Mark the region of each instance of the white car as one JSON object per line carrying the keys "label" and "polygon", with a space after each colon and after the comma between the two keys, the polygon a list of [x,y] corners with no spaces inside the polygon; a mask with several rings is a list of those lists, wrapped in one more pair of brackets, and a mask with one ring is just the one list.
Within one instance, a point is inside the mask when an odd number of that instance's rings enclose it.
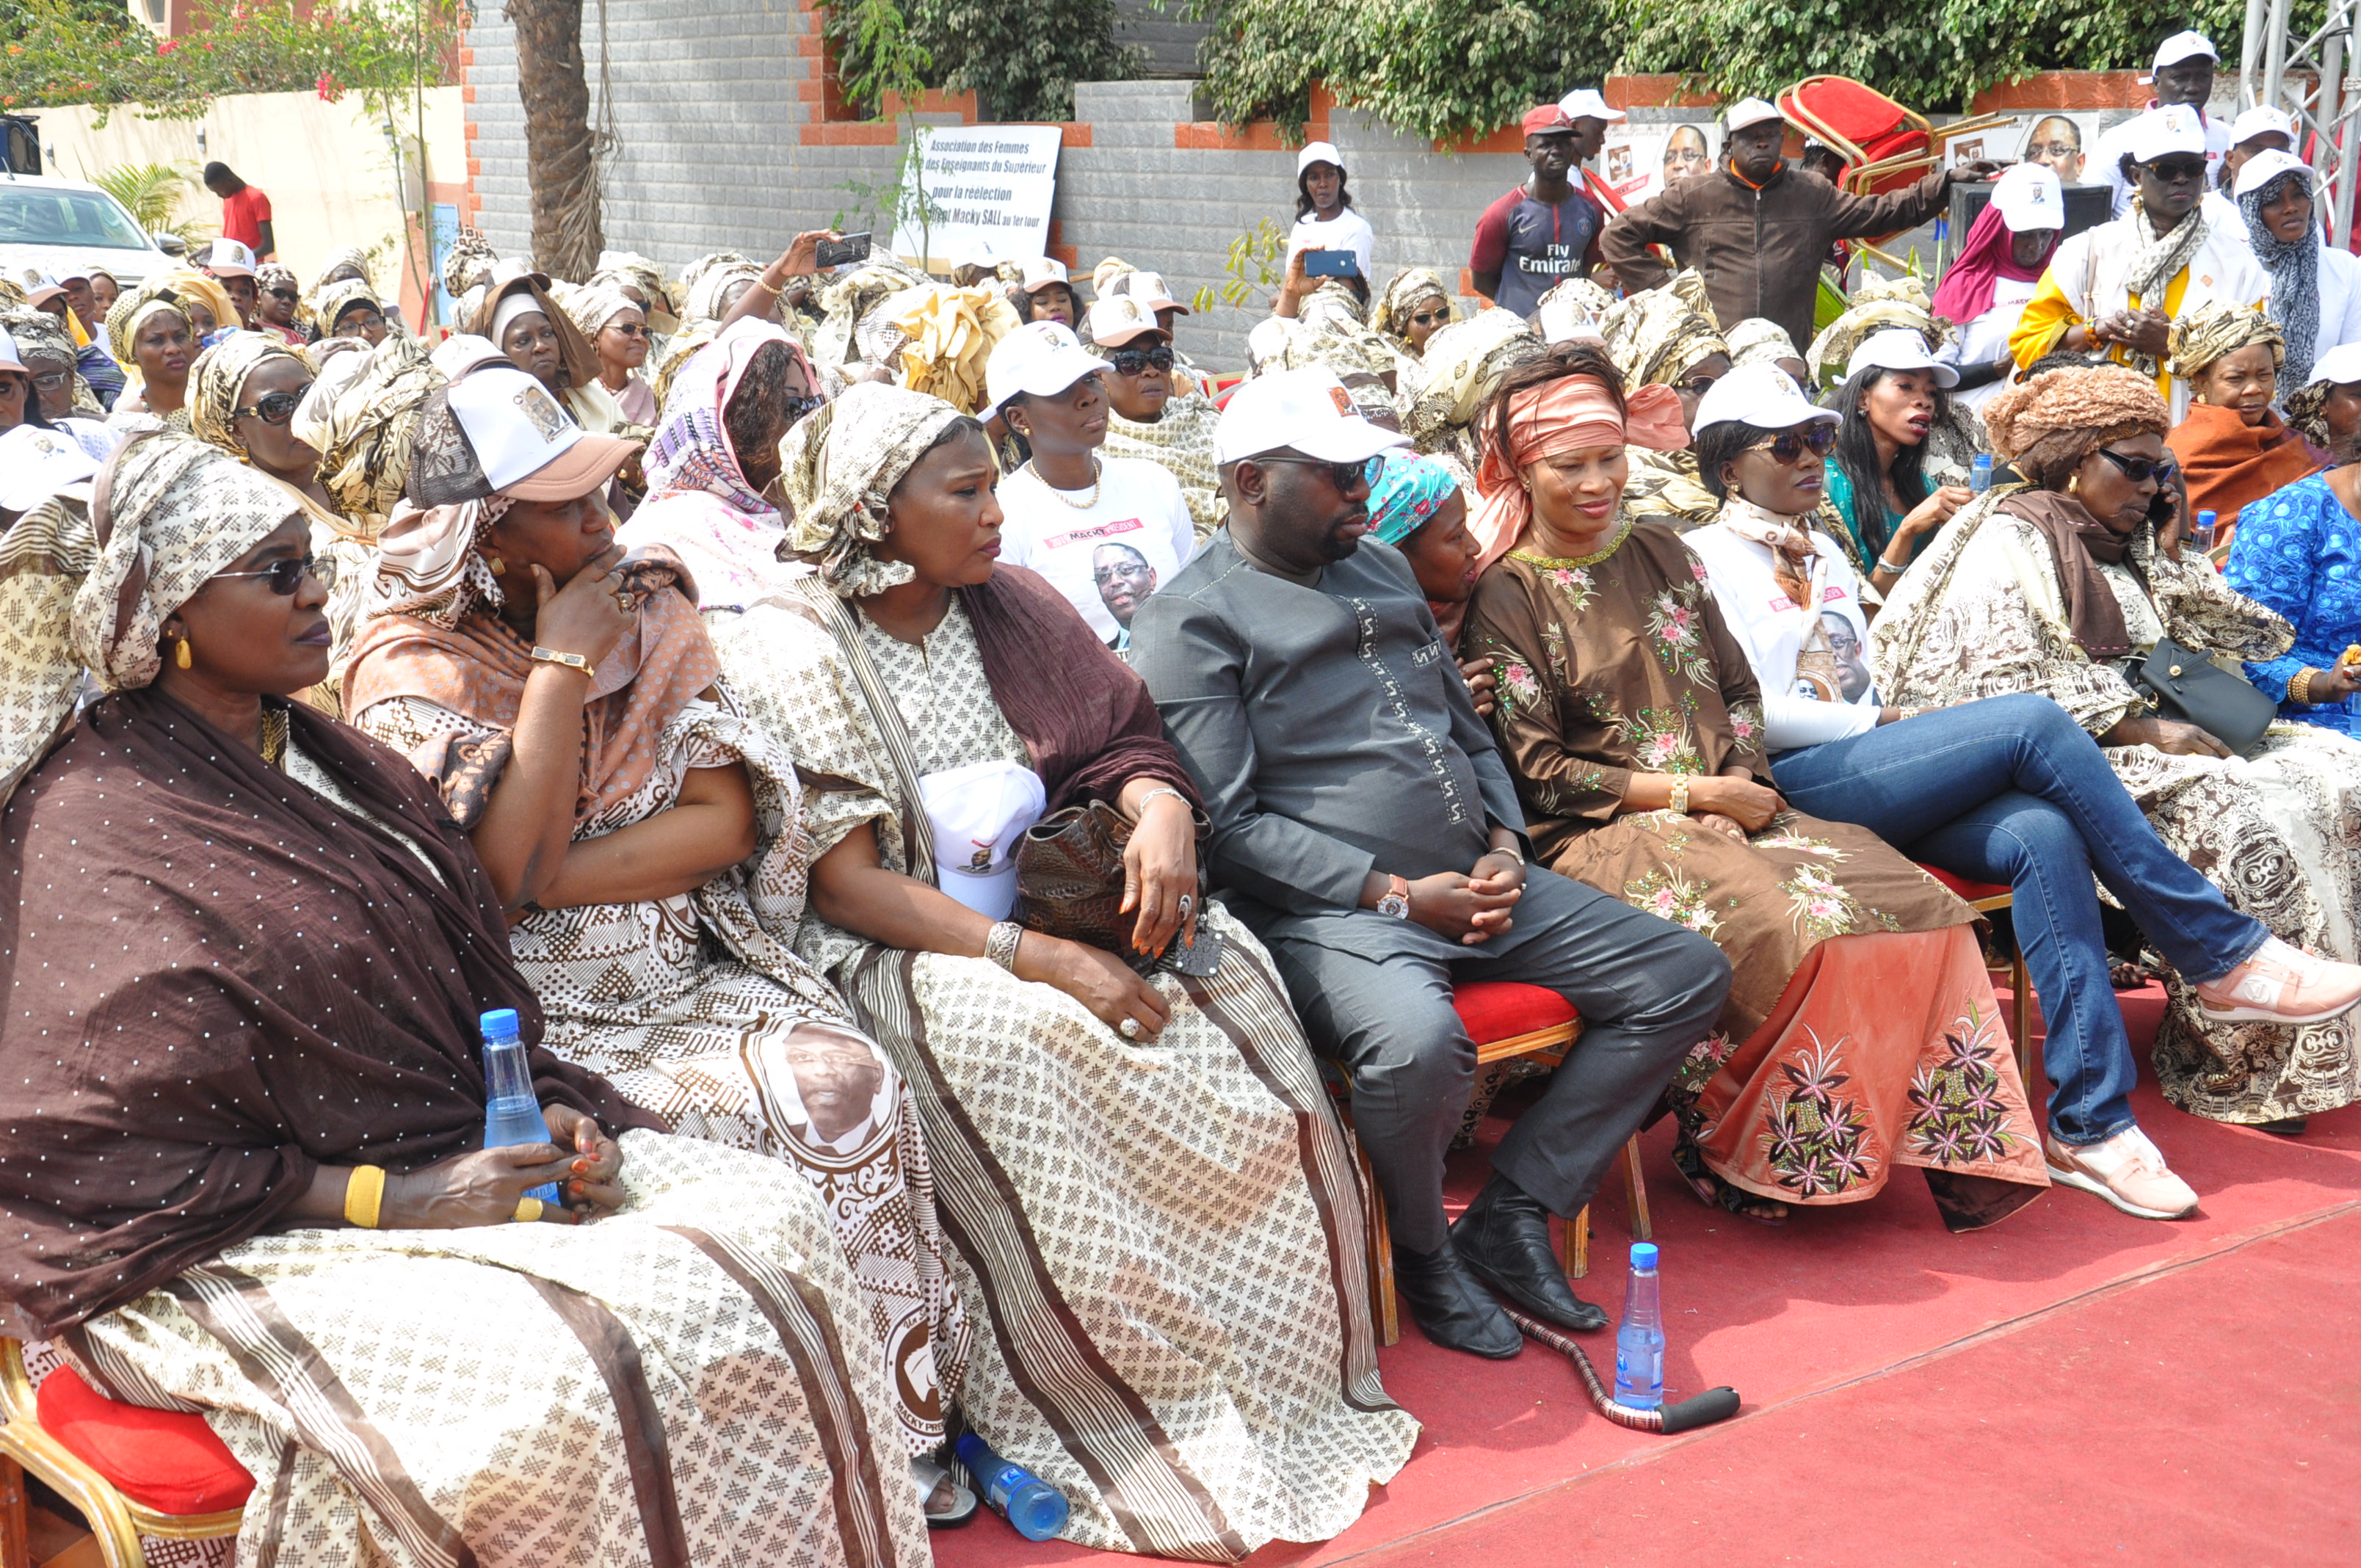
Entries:
{"label": "white car", "polygon": [[69,269],[102,267],[127,291],[152,273],[179,265],[115,198],[96,185],[49,177],[0,172],[0,274],[21,285],[27,272],[53,276]]}

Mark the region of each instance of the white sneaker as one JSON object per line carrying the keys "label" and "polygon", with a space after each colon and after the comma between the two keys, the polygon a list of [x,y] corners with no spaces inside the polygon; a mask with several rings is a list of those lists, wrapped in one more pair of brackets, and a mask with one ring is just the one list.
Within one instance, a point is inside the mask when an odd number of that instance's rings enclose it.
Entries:
{"label": "white sneaker", "polygon": [[2222,1024],[2250,1021],[2291,1025],[2310,1024],[2337,1017],[2361,1003],[2361,966],[2324,959],[2271,937],[2246,961],[2217,980],[2195,988],[2206,1021]]}
{"label": "white sneaker", "polygon": [[2196,1212],[2200,1201],[2195,1191],[2169,1169],[2163,1157],[2141,1130],[2135,1126],[2094,1145],[2076,1146],[2063,1143],[2054,1135],[2045,1137],[2045,1158],[2051,1181],[2096,1194],[2124,1212],[2141,1218],[2165,1220],[2183,1218]]}

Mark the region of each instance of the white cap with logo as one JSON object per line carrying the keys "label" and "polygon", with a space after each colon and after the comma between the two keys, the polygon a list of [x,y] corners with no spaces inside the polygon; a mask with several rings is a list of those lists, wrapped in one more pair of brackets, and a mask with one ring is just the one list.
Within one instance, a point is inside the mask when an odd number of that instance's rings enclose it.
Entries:
{"label": "white cap with logo", "polygon": [[2287,137],[2291,148],[2295,138],[2293,118],[2284,111],[2267,105],[2257,105],[2243,112],[2230,124],[2229,137],[2231,145],[2237,146],[2257,137],[2275,134]]}
{"label": "white cap with logo", "polygon": [[0,510],[24,513],[66,487],[90,480],[98,472],[98,462],[68,433],[21,423],[0,434]]}
{"label": "white cap with logo", "polygon": [[2326,382],[2341,386],[2361,385],[2361,342],[2341,344],[2317,356],[2309,374],[2309,383]]}
{"label": "white cap with logo", "polygon": [[1148,334],[1161,334],[1162,330],[1148,304],[1121,293],[1098,300],[1089,308],[1087,318],[1093,342],[1110,349]]}
{"label": "white cap with logo", "polygon": [[2205,155],[2208,149],[2204,126],[2195,109],[2186,104],[2169,104],[2145,113],[2125,125],[2124,144],[2136,163],[2146,164],[2176,154]]}
{"label": "white cap with logo", "polygon": [[253,251],[242,242],[225,237],[216,237],[211,244],[203,268],[215,278],[228,276],[254,277],[258,264]]}
{"label": "white cap with logo", "polygon": [[1068,270],[1063,264],[1052,258],[1038,257],[1022,263],[1022,288],[1027,293],[1052,283],[1071,285]]}
{"label": "white cap with logo", "polygon": [[1872,332],[1857,345],[1845,367],[1847,378],[1871,367],[1891,370],[1930,370],[1938,386],[1948,389],[1957,386],[1960,377],[1955,367],[1937,360],[1927,350],[1924,338],[1914,328],[1897,327]]}
{"label": "white cap with logo", "polygon": [[1063,392],[1083,378],[1102,372],[1106,365],[1085,348],[1071,329],[1052,320],[1027,323],[1007,334],[994,346],[986,367],[990,412],[998,411],[1016,395],[1054,396]]}
{"label": "white cap with logo", "polygon": [[1184,315],[1192,313],[1190,308],[1175,297],[1159,273],[1136,269],[1115,280],[1108,285],[1111,295],[1135,300],[1150,312],[1171,310]]}
{"label": "white cap with logo", "polygon": [[585,432],[537,379],[501,359],[495,364],[478,356],[474,366],[432,394],[421,413],[408,489],[411,499],[428,507],[503,495],[535,501],[572,500],[604,486],[638,447],[631,440]]}
{"label": "white cap with logo", "polygon": [[1232,393],[1216,426],[1213,455],[1218,466],[1286,448],[1320,460],[1342,463],[1361,462],[1405,444],[1405,437],[1363,419],[1341,381],[1329,369],[1315,366],[1276,371],[1249,379]]}
{"label": "white cap with logo", "polygon": [[1598,90],[1577,87],[1559,101],[1558,107],[1570,119],[1593,118],[1607,122],[1619,122],[1626,120],[1626,115],[1610,107]]}
{"label": "white cap with logo", "polygon": [[1758,124],[1784,120],[1784,115],[1775,104],[1761,97],[1748,97],[1732,105],[1724,117],[1725,131],[1734,132]]}
{"label": "white cap with logo", "polygon": [[1812,404],[1790,375],[1769,361],[1760,361],[1734,368],[1714,382],[1699,401],[1693,425],[1693,435],[1719,423],[1741,422],[1764,430],[1783,431],[1808,422],[1841,422],[1838,412]]}
{"label": "white cap with logo", "polygon": [[2317,185],[2316,172],[2290,152],[2279,149],[2266,149],[2249,158],[2239,169],[2233,195],[2241,198],[2268,185],[2286,174],[2295,172],[2303,175],[2308,188]]}
{"label": "white cap with logo", "polygon": [[2062,186],[2055,171],[2046,165],[2029,162],[2015,164],[2004,170],[1994,184],[1991,202],[2000,212],[2003,223],[2014,233],[2048,229],[2062,229],[2064,217]]}
{"label": "white cap with logo", "polygon": [[2205,58],[2219,62],[2219,54],[2213,43],[2202,34],[2194,30],[2185,30],[2166,38],[2158,45],[2152,61],[2152,71],[2160,70],[2194,58]]}

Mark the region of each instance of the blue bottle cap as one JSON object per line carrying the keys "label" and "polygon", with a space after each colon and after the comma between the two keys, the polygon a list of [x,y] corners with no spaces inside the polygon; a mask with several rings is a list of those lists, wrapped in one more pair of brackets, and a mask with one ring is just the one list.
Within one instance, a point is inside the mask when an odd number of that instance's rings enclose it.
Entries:
{"label": "blue bottle cap", "polygon": [[513,1039],[520,1036],[520,1019],[516,1010],[504,1008],[485,1012],[479,1017],[479,1027],[486,1039]]}
{"label": "blue bottle cap", "polygon": [[1659,1249],[1653,1243],[1636,1243],[1631,1245],[1631,1265],[1634,1270],[1653,1270],[1658,1267]]}
{"label": "blue bottle cap", "polygon": [[1972,460],[1971,467],[1981,469],[1990,469],[1993,466],[1993,459],[1989,454],[1977,454]]}
{"label": "blue bottle cap", "polygon": [[2211,529],[2214,526],[2217,515],[2213,510],[2200,510],[2197,515],[2199,527],[2206,529]]}

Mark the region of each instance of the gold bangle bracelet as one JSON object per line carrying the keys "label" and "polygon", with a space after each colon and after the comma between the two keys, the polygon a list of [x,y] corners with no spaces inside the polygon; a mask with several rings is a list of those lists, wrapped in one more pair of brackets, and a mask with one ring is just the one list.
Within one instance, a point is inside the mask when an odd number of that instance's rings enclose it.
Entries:
{"label": "gold bangle bracelet", "polygon": [[1676,775],[1669,789],[1668,809],[1675,814],[1686,816],[1689,809],[1690,782],[1686,776]]}
{"label": "gold bangle bracelet", "polygon": [[2287,689],[2288,700],[2298,705],[2312,706],[2313,701],[2309,695],[2312,678],[2321,672],[2307,666],[2289,679]]}
{"label": "gold bangle bracelet", "polygon": [[386,1177],[384,1168],[362,1164],[350,1171],[344,1201],[344,1213],[347,1223],[358,1228],[375,1229],[379,1227],[382,1197]]}

